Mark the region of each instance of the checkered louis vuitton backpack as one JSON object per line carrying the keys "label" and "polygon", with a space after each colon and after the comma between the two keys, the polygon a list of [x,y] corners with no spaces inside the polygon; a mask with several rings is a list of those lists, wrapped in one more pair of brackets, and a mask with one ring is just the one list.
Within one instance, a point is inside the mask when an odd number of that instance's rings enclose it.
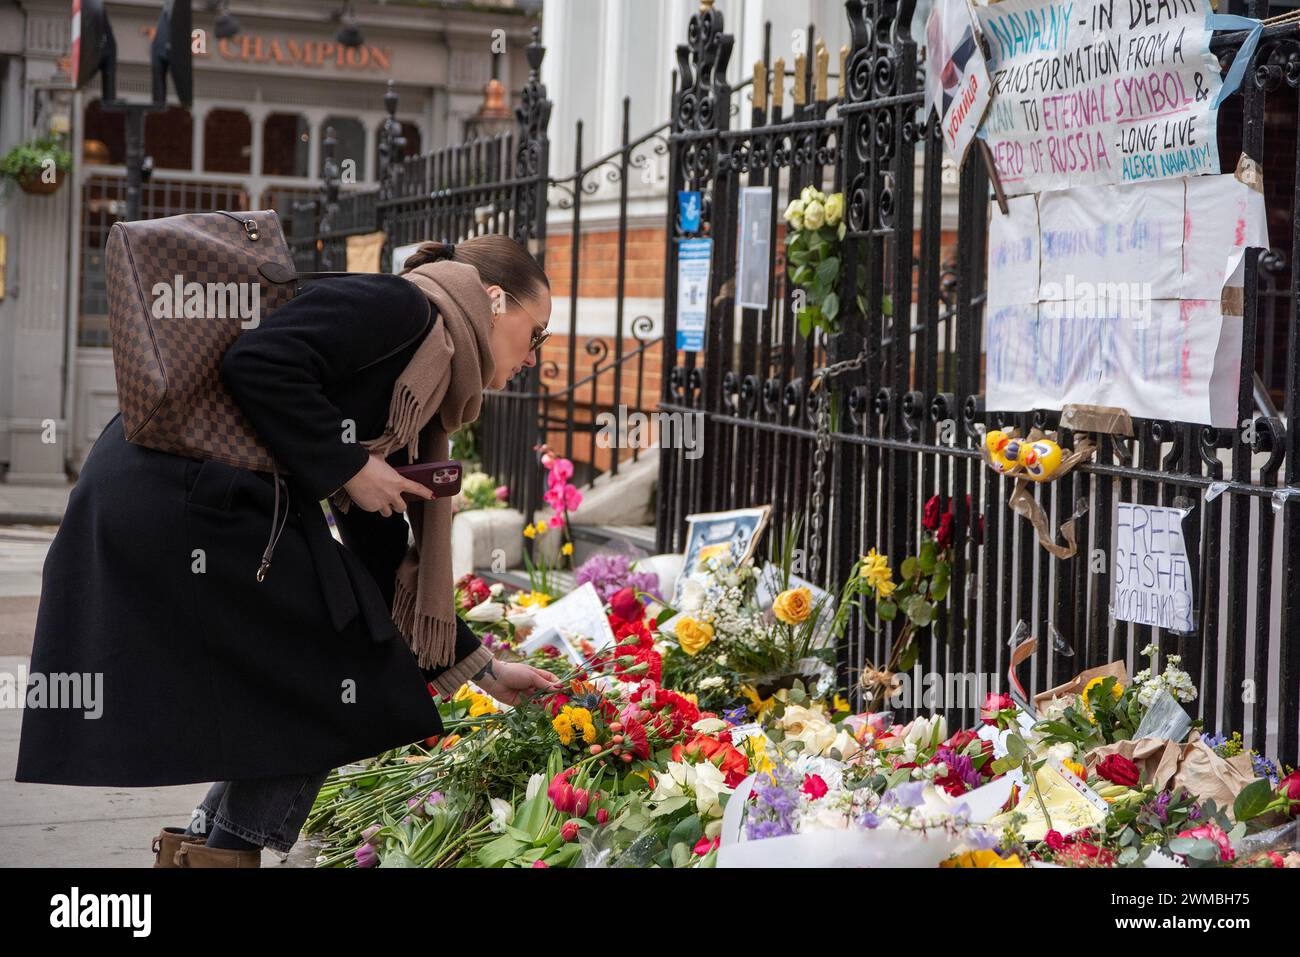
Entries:
{"label": "checkered louis vuitton backpack", "polygon": [[297,273],[275,210],[235,213],[219,211],[113,224],[105,249],[110,334],[120,409],[127,440],[140,445],[193,458],[216,460],[237,467],[282,473],[220,380],[220,359],[244,328],[251,328],[296,294],[300,280],[347,273]]}

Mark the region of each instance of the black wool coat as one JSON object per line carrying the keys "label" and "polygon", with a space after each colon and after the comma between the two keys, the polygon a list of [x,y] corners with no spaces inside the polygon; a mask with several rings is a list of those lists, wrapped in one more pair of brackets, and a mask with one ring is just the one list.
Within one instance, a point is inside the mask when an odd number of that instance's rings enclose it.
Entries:
{"label": "black wool coat", "polygon": [[[112,418],[89,453],[45,562],[27,700],[39,676],[79,673],[97,693],[97,706],[24,708],[15,781],[82,785],[152,786],[320,772],[440,733],[443,727],[428,682],[451,686],[487,654],[468,627],[459,622],[455,666],[423,670],[389,618],[395,571],[408,545],[408,525],[400,513],[387,518],[355,507],[335,517],[344,545],[331,536],[320,502],[364,467],[369,454],[359,442],[381,434],[395,380],[439,316],[419,289],[396,275],[363,275],[318,280],[239,337],[223,359],[222,378],[278,463],[287,470],[288,516],[263,582],[255,577],[272,525],[274,486],[271,475],[157,451],[126,442],[120,416]],[[405,465],[404,451],[388,459]]]}

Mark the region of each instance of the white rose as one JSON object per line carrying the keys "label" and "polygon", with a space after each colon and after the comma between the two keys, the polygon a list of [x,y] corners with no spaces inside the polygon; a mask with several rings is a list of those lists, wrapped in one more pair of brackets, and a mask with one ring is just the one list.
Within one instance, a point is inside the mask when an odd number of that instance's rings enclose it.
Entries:
{"label": "white rose", "polygon": [[800,200],[792,200],[788,206],[783,217],[785,221],[795,226],[796,230],[803,227],[795,220],[801,221],[804,214],[805,204]]}
{"label": "white rose", "polygon": [[725,777],[722,771],[710,762],[705,761],[693,766],[695,773],[694,787],[697,810],[702,816],[721,816],[722,810],[720,799],[721,794],[730,792],[725,783]]}
{"label": "white rose", "polygon": [[839,225],[842,219],[844,208],[844,195],[841,193],[834,193],[825,200],[824,207],[826,215],[826,225],[835,226]]}
{"label": "white rose", "polygon": [[821,203],[815,201],[807,205],[804,215],[804,223],[807,228],[815,230],[820,228],[825,222],[825,210]]}

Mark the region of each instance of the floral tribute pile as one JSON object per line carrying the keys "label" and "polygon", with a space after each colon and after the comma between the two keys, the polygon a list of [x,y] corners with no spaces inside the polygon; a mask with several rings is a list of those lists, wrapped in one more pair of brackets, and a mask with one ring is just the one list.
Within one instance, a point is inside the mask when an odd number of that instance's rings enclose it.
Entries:
{"label": "floral tribute pile", "polygon": [[[1100,677],[1042,706],[1032,718],[1007,695],[989,694],[973,727],[953,727],[942,713],[901,720],[881,709],[853,713],[834,667],[834,644],[853,613],[877,614],[883,601],[920,623],[943,599],[950,536],[936,510],[934,528],[897,581],[885,555],[864,555],[836,595],[820,597],[791,581],[792,532],[774,554],[784,587],[760,601],[754,568],[716,551],[703,556],[681,608],[668,608],[660,596],[673,590],[626,561],[599,555],[579,577],[598,587],[615,641],[590,651],[576,668],[547,646],[526,657],[517,651],[535,608],[561,596],[532,591],[514,594],[469,575],[456,584],[458,611],[500,658],[529,661],[562,677],[565,689],[507,708],[468,683],[440,706],[445,733],[334,771],[320,792],[303,831],[321,846],[318,867],[703,867],[816,861],[891,866],[998,867],[1300,867],[1300,773],[1242,753],[1241,736],[1203,736],[1196,723],[1176,741],[1134,738],[1149,710],[1196,695],[1174,655],[1132,678]],[[1057,768],[1102,807],[1089,827],[1073,828],[1051,805],[1041,781]],[[557,511],[566,506],[562,465],[552,485]]]}

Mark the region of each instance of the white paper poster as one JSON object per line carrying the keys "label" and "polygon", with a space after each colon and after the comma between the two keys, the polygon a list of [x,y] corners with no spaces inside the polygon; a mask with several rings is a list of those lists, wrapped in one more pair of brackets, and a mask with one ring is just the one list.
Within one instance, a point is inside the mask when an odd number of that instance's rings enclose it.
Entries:
{"label": "white paper poster", "polygon": [[1008,215],[1002,215],[995,207],[990,219],[988,258],[988,308],[1037,302],[1040,275],[1039,214],[1036,196],[1031,194],[1008,199]]}
{"label": "white paper poster", "polygon": [[1240,261],[1246,247],[1269,245],[1261,195],[1227,174],[1170,180],[1139,186],[1090,186],[1012,199],[1006,217],[995,209],[991,213],[988,268],[989,290],[985,321],[986,407],[997,411],[1058,410],[1068,402],[1124,407],[1132,416],[1192,422],[1222,427],[1235,427],[1241,352],[1242,319],[1223,292],[1225,283],[1241,285]]}
{"label": "white paper poster", "polygon": [[973,139],[991,99],[991,81],[975,32],[975,24],[968,0],[935,0],[926,25],[926,114],[932,106],[938,111],[945,145],[949,152],[959,163]]}
{"label": "white paper poster", "polygon": [[677,330],[677,347],[679,351],[697,352],[703,350],[708,307],[709,279],[712,250],[712,239],[687,239],[678,241]]}
{"label": "white paper poster", "polygon": [[[1106,299],[1110,293],[1154,299],[1179,298],[1182,283],[1184,179],[1131,186],[1097,186],[1043,193],[1038,199],[1041,253],[1040,300],[1078,300],[1091,294]],[[1132,289],[1116,290],[1116,283],[1128,284]]]}
{"label": "white paper poster", "polygon": [[1185,222],[1182,297],[1194,299],[1217,298],[1248,247],[1268,248],[1267,215],[1263,193],[1249,187],[1234,175],[1194,177],[1186,179],[1186,217]]}
{"label": "white paper poster", "polygon": [[1182,529],[1183,510],[1173,508],[1121,502],[1117,504],[1114,543],[1114,585],[1112,612],[1115,619],[1181,632],[1193,631],[1193,579]]}
{"label": "white paper poster", "polygon": [[1087,184],[1124,183],[1219,172],[1215,100],[1221,86],[1220,68],[1208,45],[1211,34],[1204,26],[1210,0],[1004,0],[975,10],[988,47],[993,96],[979,132],[990,147],[1001,183],[1009,195],[1058,189]]}

